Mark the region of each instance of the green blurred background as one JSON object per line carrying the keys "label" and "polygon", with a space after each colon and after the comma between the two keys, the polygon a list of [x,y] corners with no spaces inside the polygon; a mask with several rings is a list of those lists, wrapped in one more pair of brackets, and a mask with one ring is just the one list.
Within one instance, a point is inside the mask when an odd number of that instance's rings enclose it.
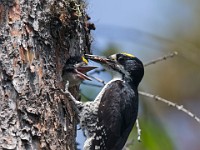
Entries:
{"label": "green blurred background", "polygon": [[[94,54],[103,55],[107,55],[118,52],[126,52],[131,53],[140,58],[144,63],[174,51],[178,51],[178,56],[158,63],[145,68],[145,75],[139,89],[162,97],[184,106],[198,116],[200,116],[200,28],[200,1],[198,0],[146,0],[126,0],[122,1],[116,0],[102,0],[100,1],[88,0],[88,12],[97,28],[93,33],[94,40],[92,47]],[[142,132],[142,142],[137,142],[137,133],[135,127],[129,139],[133,139],[133,143],[130,147],[131,150],[200,150],[200,124],[190,117],[174,108],[146,97],[140,96],[140,111],[139,115]],[[94,99],[100,88],[82,84],[81,87],[83,94],[88,96],[90,99]],[[94,76],[101,78],[106,81],[110,80],[111,76],[104,72]],[[94,84],[100,84],[96,82]]]}

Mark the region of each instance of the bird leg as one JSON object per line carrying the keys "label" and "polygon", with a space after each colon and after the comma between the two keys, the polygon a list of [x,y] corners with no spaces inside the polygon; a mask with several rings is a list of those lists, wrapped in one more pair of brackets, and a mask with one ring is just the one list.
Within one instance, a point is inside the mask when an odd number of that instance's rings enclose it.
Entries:
{"label": "bird leg", "polygon": [[80,116],[78,115],[80,115],[80,111],[83,107],[83,102],[81,102],[77,100],[76,99],[69,91],[68,88],[69,90],[69,81],[67,81],[65,86],[65,90],[61,89],[54,89],[59,91],[67,97],[69,101],[72,105],[73,110],[74,110],[76,115],[77,115],[79,121]]}

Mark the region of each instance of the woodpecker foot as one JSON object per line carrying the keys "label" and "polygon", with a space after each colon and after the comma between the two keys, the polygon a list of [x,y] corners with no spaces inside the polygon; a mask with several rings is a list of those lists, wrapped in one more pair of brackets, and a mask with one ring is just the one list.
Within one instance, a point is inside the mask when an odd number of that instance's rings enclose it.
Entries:
{"label": "woodpecker foot", "polygon": [[74,101],[73,102],[79,110],[83,107],[83,103],[77,100],[76,99],[69,91],[68,88],[69,90],[69,81],[67,81],[65,87],[65,91],[64,91],[61,89],[63,92],[61,93],[63,93],[68,97],[70,101]]}
{"label": "woodpecker foot", "polygon": [[72,105],[73,108],[79,120],[80,116],[79,118],[80,111],[83,106],[83,103],[77,100],[76,99],[69,91],[68,89],[69,87],[69,83],[68,80],[65,86],[65,91],[62,89],[55,89],[53,90],[57,90],[66,96]]}

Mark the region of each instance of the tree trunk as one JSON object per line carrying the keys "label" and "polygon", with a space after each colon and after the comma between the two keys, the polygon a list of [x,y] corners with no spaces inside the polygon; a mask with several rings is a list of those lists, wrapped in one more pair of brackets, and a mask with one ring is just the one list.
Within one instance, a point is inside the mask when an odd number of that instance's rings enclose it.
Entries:
{"label": "tree trunk", "polygon": [[[63,88],[64,84],[62,80],[62,70],[67,59],[72,56],[80,56],[86,53],[90,53],[90,25],[88,22],[88,17],[85,12],[85,2],[78,0],[1,0],[0,3],[0,149],[15,149],[19,150],[28,149],[47,149],[58,150],[75,149],[76,123],[73,111],[71,105],[63,95],[52,89],[59,88]],[[78,87],[71,89],[73,95],[78,98]]]}

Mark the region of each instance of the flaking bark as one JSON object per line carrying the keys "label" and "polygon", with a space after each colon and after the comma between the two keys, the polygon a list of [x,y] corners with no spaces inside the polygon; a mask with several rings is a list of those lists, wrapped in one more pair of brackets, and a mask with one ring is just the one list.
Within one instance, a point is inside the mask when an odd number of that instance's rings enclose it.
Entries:
{"label": "flaking bark", "polygon": [[[76,124],[74,114],[71,105],[65,97],[60,92],[56,92],[54,88],[63,88],[64,84],[61,76],[63,67],[66,61],[69,57],[86,53],[90,53],[90,34],[91,24],[88,23],[88,17],[85,12],[85,5],[84,1],[70,0],[1,0],[0,3],[0,149],[43,149],[58,150],[75,149]],[[73,95],[78,99],[78,87],[71,89]]]}

